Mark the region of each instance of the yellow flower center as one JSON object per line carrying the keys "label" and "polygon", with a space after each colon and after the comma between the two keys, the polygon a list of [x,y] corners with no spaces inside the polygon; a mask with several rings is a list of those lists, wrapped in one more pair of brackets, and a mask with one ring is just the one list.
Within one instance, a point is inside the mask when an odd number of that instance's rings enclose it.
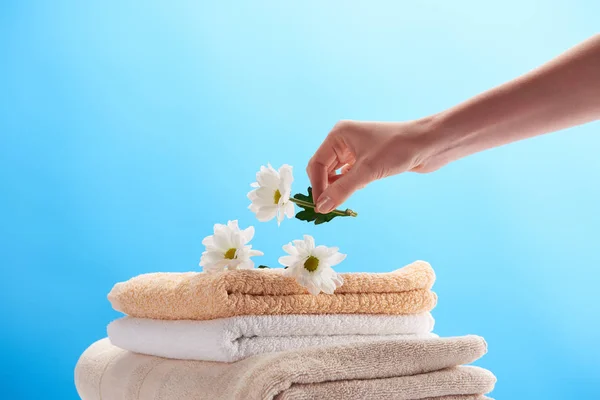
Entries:
{"label": "yellow flower center", "polygon": [[276,190],[274,194],[274,204],[278,204],[280,199],[281,199],[282,196],[279,190]]}
{"label": "yellow flower center", "polygon": [[230,248],[225,252],[224,257],[226,259],[234,259],[236,255],[236,248]]}
{"label": "yellow flower center", "polygon": [[309,256],[307,260],[306,260],[304,264],[304,268],[310,272],[314,272],[318,268],[319,262],[318,258],[317,258],[313,256]]}

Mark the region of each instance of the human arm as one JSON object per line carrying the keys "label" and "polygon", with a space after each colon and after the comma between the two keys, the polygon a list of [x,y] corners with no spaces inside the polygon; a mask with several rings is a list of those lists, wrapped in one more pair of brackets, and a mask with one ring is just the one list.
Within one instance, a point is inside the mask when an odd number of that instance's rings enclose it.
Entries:
{"label": "human arm", "polygon": [[[449,109],[428,117],[413,121],[393,123],[344,121],[335,126],[308,164],[307,171],[313,187],[318,212],[326,212],[338,206],[358,189],[377,179],[407,171],[422,172],[431,172],[455,160],[483,150],[589,122],[600,118],[600,35],[596,35],[542,66],[518,78],[485,92]],[[341,168],[343,174],[337,175],[335,171]]]}

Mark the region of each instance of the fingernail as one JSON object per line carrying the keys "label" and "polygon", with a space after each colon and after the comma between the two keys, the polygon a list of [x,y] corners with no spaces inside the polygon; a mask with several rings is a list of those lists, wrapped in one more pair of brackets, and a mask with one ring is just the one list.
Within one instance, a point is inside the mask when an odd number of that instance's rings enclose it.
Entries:
{"label": "fingernail", "polygon": [[326,213],[330,212],[333,208],[334,206],[333,202],[330,197],[326,196],[321,196],[318,201],[317,206],[318,211],[322,213]]}

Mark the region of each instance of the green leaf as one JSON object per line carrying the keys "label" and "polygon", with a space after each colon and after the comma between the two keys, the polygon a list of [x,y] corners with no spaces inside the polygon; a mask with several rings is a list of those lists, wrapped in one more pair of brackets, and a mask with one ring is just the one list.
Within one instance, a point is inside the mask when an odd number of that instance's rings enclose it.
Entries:
{"label": "green leaf", "polygon": [[296,214],[296,218],[300,220],[308,221],[308,222],[312,221],[316,218],[316,214],[312,209],[308,208],[307,208],[302,211],[301,211]]}
{"label": "green leaf", "polygon": [[299,200],[300,200],[312,203],[314,202],[313,200],[312,191],[312,187],[308,187],[308,190],[307,188],[308,195],[302,194],[303,193],[298,193],[295,195],[293,197]]}
{"label": "green leaf", "polygon": [[339,215],[331,213],[330,213],[323,215],[324,219],[324,222],[328,222],[337,217],[341,217]]}
{"label": "green leaf", "polygon": [[293,197],[299,200],[310,202],[311,202],[310,198],[307,196],[300,193],[298,193],[293,196]]}
{"label": "green leaf", "polygon": [[271,268],[265,265],[259,265],[258,268],[261,269],[269,269]]}
{"label": "green leaf", "polygon": [[[342,216],[332,212],[325,214],[316,213],[314,208],[301,205],[296,205],[304,210],[298,212],[295,217],[300,220],[310,222],[314,221],[315,225],[322,224],[328,222],[337,217]],[[298,193],[293,196],[296,199],[314,204],[313,196],[312,191],[312,187],[307,187],[307,194]]]}

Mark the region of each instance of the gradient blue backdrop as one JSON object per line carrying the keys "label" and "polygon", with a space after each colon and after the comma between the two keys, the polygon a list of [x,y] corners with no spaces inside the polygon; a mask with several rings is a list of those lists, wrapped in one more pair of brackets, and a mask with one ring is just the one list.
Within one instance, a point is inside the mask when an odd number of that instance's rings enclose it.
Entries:
{"label": "gradient blue backdrop", "polygon": [[255,247],[266,252],[263,263],[274,263],[281,254],[281,245],[308,232],[320,243],[339,246],[348,256],[340,271],[388,271],[420,258],[431,262],[438,274],[437,332],[442,335],[479,334],[488,339],[490,352],[479,364],[493,370],[499,380],[494,396],[499,399],[599,399],[600,309],[597,293],[600,280],[599,123],[477,154],[429,175],[406,174],[372,184],[348,202],[361,216],[317,227],[294,221],[260,224],[247,209],[246,193],[258,167],[267,162],[294,165],[298,192],[308,186],[304,165],[338,119],[405,120],[432,114],[527,71],[595,33],[600,7],[597,1],[508,0],[491,5],[481,1],[349,2],[289,2],[111,1],[93,2],[71,1],[2,1],[0,7],[0,240],[2,267],[1,291],[1,388],[6,399],[76,399],[72,371],[79,355],[92,342],[105,336],[105,325],[117,316],[105,298],[114,283],[144,272],[196,270],[203,239],[216,223],[238,218],[242,226],[256,225]]}

